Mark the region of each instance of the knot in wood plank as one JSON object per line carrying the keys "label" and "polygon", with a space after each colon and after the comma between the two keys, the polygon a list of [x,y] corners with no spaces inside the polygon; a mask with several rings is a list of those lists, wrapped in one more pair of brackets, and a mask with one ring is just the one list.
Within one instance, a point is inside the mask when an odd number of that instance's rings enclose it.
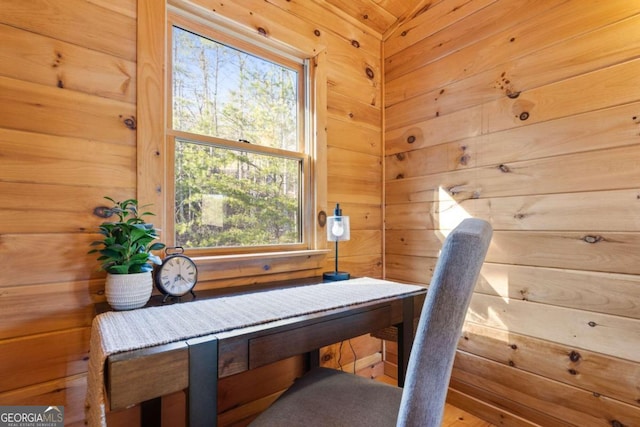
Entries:
{"label": "knot in wood plank", "polygon": [[366,74],[369,79],[374,79],[375,75],[374,71],[369,67],[366,67],[366,71],[365,69]]}
{"label": "knot in wood plank", "polygon": [[605,239],[601,236],[597,235],[587,235],[583,237],[583,241],[590,244],[594,244],[604,240]]}
{"label": "knot in wood plank", "polygon": [[454,196],[464,191],[464,185],[455,185],[446,189],[448,193]]}
{"label": "knot in wood plank", "polygon": [[130,116],[126,118],[125,119],[122,115],[118,116],[120,117],[125,125],[125,126],[131,130],[136,130],[137,128],[136,118],[134,116]]}

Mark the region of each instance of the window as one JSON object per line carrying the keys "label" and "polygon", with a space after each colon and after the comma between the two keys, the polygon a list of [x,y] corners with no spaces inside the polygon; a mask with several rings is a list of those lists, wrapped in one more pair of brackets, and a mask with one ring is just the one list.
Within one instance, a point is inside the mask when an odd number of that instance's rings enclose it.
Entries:
{"label": "window", "polygon": [[173,154],[173,171],[168,177],[173,184],[173,208],[167,221],[176,245],[191,249],[200,248],[217,253],[246,252],[291,249],[310,249],[311,219],[305,219],[304,213],[312,199],[311,188],[309,145],[306,140],[308,129],[307,89],[310,76],[305,61],[253,45],[245,41],[179,18],[169,27],[171,36],[169,78],[168,151]]}

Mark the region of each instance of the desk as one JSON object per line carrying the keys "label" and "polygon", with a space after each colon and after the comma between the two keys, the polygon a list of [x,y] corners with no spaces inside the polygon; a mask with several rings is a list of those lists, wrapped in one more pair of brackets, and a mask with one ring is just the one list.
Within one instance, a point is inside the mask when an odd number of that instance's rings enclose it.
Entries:
{"label": "desk", "polygon": [[[211,426],[217,418],[216,396],[218,379],[259,367],[298,354],[307,354],[310,368],[319,364],[319,348],[331,344],[393,325],[399,328],[399,383],[402,384],[413,337],[413,321],[422,304],[426,290],[421,287],[365,278],[342,282],[300,286],[263,292],[252,292],[204,301],[157,308],[152,312],[143,310],[129,316],[121,312],[115,315],[123,318],[123,330],[129,323],[128,317],[143,315],[153,321],[155,315],[165,315],[171,307],[184,311],[197,308],[196,304],[240,305],[233,308],[234,322],[245,314],[237,312],[237,308],[251,305],[251,311],[269,311],[269,299],[276,295],[279,302],[273,303],[274,309],[283,314],[277,319],[258,313],[259,319],[250,321],[248,326],[237,327],[225,320],[212,327],[212,333],[143,348],[106,354],[106,367],[104,380],[110,409],[117,410],[136,404],[142,404],[143,425],[160,425],[160,397],[187,388],[188,422],[190,426]],[[327,301],[320,301],[321,297],[327,296]],[[283,301],[292,303],[285,307]],[[92,335],[92,350],[95,343]]]}

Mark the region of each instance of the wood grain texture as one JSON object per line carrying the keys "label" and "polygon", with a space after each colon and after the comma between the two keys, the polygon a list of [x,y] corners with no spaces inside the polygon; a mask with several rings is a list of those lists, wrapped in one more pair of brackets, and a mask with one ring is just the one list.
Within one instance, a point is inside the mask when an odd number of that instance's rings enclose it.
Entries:
{"label": "wood grain texture", "polygon": [[493,227],[497,230],[539,230],[575,231],[588,230],[617,231],[638,228],[638,217],[637,213],[639,201],[637,189],[620,190],[534,195],[514,196],[477,199],[468,199],[457,202],[451,200],[394,204],[387,206],[388,218],[386,222],[386,229],[430,229],[445,228],[451,225],[442,214],[455,213],[462,217],[470,215],[485,218],[491,218]]}
{"label": "wood grain texture", "polygon": [[[167,390],[171,392],[176,392],[187,388],[189,384],[189,355],[188,344],[182,343],[167,346],[173,346],[172,350],[154,353],[154,349],[143,349],[138,351],[126,353],[126,357],[121,358],[116,354],[108,359],[106,373],[109,393],[108,399],[111,410],[125,409],[133,403],[139,403],[157,397],[158,390]],[[149,375],[149,371],[145,369],[150,364],[161,366],[163,370],[155,375]]]}
{"label": "wood grain texture", "polygon": [[[87,281],[47,283],[36,285],[23,285],[0,288],[0,318],[2,325],[0,332],[0,339],[5,339],[90,326],[94,313],[93,303],[105,302],[104,291],[104,279],[98,279]],[[31,308],[28,310],[23,309],[25,305]]]}
{"label": "wood grain texture", "polygon": [[39,335],[33,335],[0,341],[0,359],[4,373],[0,382],[0,392],[5,392],[15,389],[55,380],[61,378],[86,372],[88,355],[89,328],[77,328]]}
{"label": "wood grain texture", "polygon": [[339,12],[355,18],[359,21],[372,28],[378,33],[382,34],[396,21],[397,17],[380,5],[375,2],[350,2],[347,4],[337,0],[322,0],[322,3],[335,6]]}
{"label": "wood grain texture", "polygon": [[[570,2],[558,2],[530,7],[517,14],[518,25],[503,30],[486,39],[475,38],[475,43],[458,50],[454,46],[436,61],[413,67],[411,72],[403,74],[401,79],[389,79],[385,89],[387,106],[437,88],[441,89],[454,82],[480,75],[484,71],[500,64],[509,71],[519,58],[530,57],[537,67],[542,67],[546,70],[556,69],[551,63],[536,61],[535,52],[549,46],[559,58],[561,52],[567,52],[556,42],[567,39],[567,43],[575,43],[572,39],[601,27],[606,22],[615,22],[634,15],[634,6],[623,0],[616,0],[576,15],[575,5]],[[587,67],[590,62],[596,62],[597,57],[615,54],[620,44],[595,52],[591,51],[579,61],[572,61],[571,67]],[[571,68],[559,66],[555,72],[569,77]],[[581,44],[578,39],[578,44],[565,46],[574,49],[589,49],[590,43]],[[406,84],[411,84],[412,92],[404,92],[399,89]],[[477,22],[482,21],[482,16],[471,15],[468,19]],[[502,1],[492,5],[496,8],[503,8]],[[548,31],[554,31],[554,38],[548,37]],[[493,76],[500,82],[500,73]],[[628,46],[623,51],[634,47]],[[446,34],[453,35],[448,30]]]}
{"label": "wood grain texture", "polygon": [[28,32],[6,25],[0,25],[0,36],[4,42],[0,48],[0,59],[5,63],[1,72],[4,76],[40,84],[82,92],[131,103],[135,103],[135,63],[121,58],[115,58],[107,54],[44,36]]}
{"label": "wood grain texture", "polygon": [[240,29],[255,36],[264,37],[274,43],[293,48],[310,56],[320,53],[328,44],[323,35],[323,30],[318,37],[314,32],[317,26],[307,20],[298,17],[267,2],[261,2],[257,3],[250,0],[241,0],[227,3],[223,3],[213,0],[171,0],[167,3],[174,4],[181,8],[189,9],[194,6],[198,7],[207,19],[217,19],[211,16],[212,12],[228,22],[227,27],[231,23],[233,28]]}
{"label": "wood grain texture", "polygon": [[[472,322],[542,339],[629,360],[637,364],[640,358],[637,349],[640,344],[640,334],[638,330],[639,320],[591,312],[587,312],[528,302],[520,300],[499,298],[486,295],[475,294],[472,300],[467,319]],[[551,329],[546,323],[547,318],[564,327]]]}
{"label": "wood grain texture", "polygon": [[[463,19],[467,16],[495,2],[495,0],[485,0],[470,2],[463,0],[456,0],[454,1],[448,1],[431,2],[427,3],[412,16],[411,19],[406,20],[394,29],[385,39],[385,54],[387,58],[392,57],[399,52],[405,50],[410,46],[423,39],[428,38],[449,26]],[[476,34],[483,34],[479,30]]]}
{"label": "wood grain texture", "polygon": [[[638,24],[638,18],[631,18],[610,26],[570,39],[558,46],[554,45],[509,63],[503,64],[482,72],[422,93],[406,94],[401,106],[392,105],[387,110],[390,117],[397,118],[417,109],[429,110],[436,114],[443,115],[475,105],[506,96],[513,97],[521,95],[530,90],[631,60],[637,57],[640,50],[637,46],[629,45],[621,35],[632,31]],[[575,56],[589,59],[582,61],[575,61]],[[602,55],[588,55],[594,50]],[[419,86],[423,82],[416,82],[415,86]],[[394,102],[387,98],[387,103]],[[565,52],[573,52],[567,56]]]}
{"label": "wood grain texture", "polygon": [[338,92],[329,91],[327,98],[327,110],[330,117],[337,118],[350,123],[358,125],[367,126],[373,129],[378,128],[381,118],[381,111],[379,107],[373,106],[368,102],[360,102],[354,101],[351,97]]}
{"label": "wood grain texture", "polygon": [[132,144],[135,139],[135,105],[123,102],[73,91],[39,85],[5,77],[0,77],[0,127],[8,129],[54,135],[88,139],[114,143]]}
{"label": "wood grain texture", "polygon": [[[102,165],[105,176],[117,169],[129,177],[128,188],[110,187],[100,189],[101,182],[96,181],[96,187],[75,186],[76,181],[85,177],[75,172],[76,167],[83,169],[88,161],[81,158],[85,145],[79,145],[75,154],[80,156],[74,160],[71,155],[69,160],[44,159],[45,156],[29,155],[22,149],[16,151],[15,156],[9,155],[0,159],[0,164],[3,168],[0,180],[0,234],[66,232],[70,233],[91,231],[102,221],[92,213],[95,208],[111,204],[96,193],[102,191],[118,200],[124,200],[130,196],[133,190],[133,178],[126,167],[119,165]],[[33,182],[3,182],[1,181],[14,170],[16,175],[30,171]],[[43,164],[48,161],[53,167],[43,169],[29,163],[28,159],[42,159]],[[99,144],[86,143],[87,148],[99,148]],[[50,175],[42,174],[43,170],[50,171]],[[38,136],[37,141],[49,139]],[[109,155],[108,149],[105,162]],[[43,148],[40,152],[47,151]]]}
{"label": "wood grain texture", "polygon": [[456,171],[390,181],[386,183],[388,204],[422,201],[459,201],[474,198],[515,196],[524,194],[535,195],[576,192],[581,191],[604,191],[612,189],[633,188],[640,184],[640,177],[637,172],[640,144],[625,147],[511,163],[501,163],[479,168],[463,169]]}
{"label": "wood grain texture", "polygon": [[[609,426],[616,420],[623,425],[634,425],[640,422],[640,408],[625,404],[618,401],[558,382],[552,382],[509,366],[505,366],[467,353],[459,352],[454,363],[453,388],[460,382],[481,388],[488,388],[494,393],[505,396],[514,401],[544,415],[547,420],[541,425],[554,425]],[[554,417],[556,422],[550,422]],[[526,383],[526,387],[519,386]],[[529,391],[534,389],[536,393]]]}
{"label": "wood grain texture", "polygon": [[353,177],[374,182],[378,181],[382,173],[382,162],[379,156],[369,155],[353,151],[329,146],[327,152],[328,161],[335,166],[331,172],[331,176],[336,176]]}
{"label": "wood grain texture", "polygon": [[166,43],[166,3],[162,2],[137,2],[137,32],[136,43],[137,65],[136,72],[138,85],[136,91],[138,95],[137,110],[139,125],[136,130],[136,166],[137,188],[136,197],[142,205],[154,205],[156,225],[160,229],[159,239],[167,239],[162,230],[168,230],[167,218],[165,214],[167,207],[166,196],[169,185],[166,180],[166,170],[170,158],[166,152],[167,143],[165,138],[167,110],[165,104],[165,68],[166,64],[164,51]]}
{"label": "wood grain texture", "polygon": [[[513,367],[542,376],[560,379],[564,382],[597,394],[620,400],[629,404],[640,407],[640,391],[634,389],[640,378],[640,369],[635,363],[593,352],[573,346],[561,345],[509,331],[487,327],[475,323],[467,322],[464,327],[462,338],[459,345],[460,349],[501,363]],[[546,363],[539,363],[544,358]]]}
{"label": "wood grain texture", "polygon": [[[410,145],[406,139],[396,138],[387,141],[386,162],[387,170],[386,179],[392,179],[400,173],[407,177],[413,176],[401,165],[412,162],[425,164],[421,174],[425,174],[491,164],[548,157],[613,147],[637,144],[638,136],[637,114],[640,110],[638,103],[624,105],[567,117],[563,117],[540,123],[535,126],[525,126],[485,135],[473,136],[454,141],[425,138],[416,131],[413,135],[415,139]],[[432,161],[434,157],[441,157],[441,162]]]}
{"label": "wood grain texture", "polygon": [[373,129],[363,126],[354,125],[339,119],[328,118],[327,129],[328,139],[332,147],[347,149],[359,152],[366,154],[380,156],[382,152],[382,134],[380,130]]}
{"label": "wood grain texture", "polygon": [[[626,330],[638,320],[638,175],[640,108],[636,33],[639,5],[623,0],[596,2],[504,0],[379,1],[355,0],[346,6],[330,0],[257,2],[250,0],[230,2],[171,0],[170,4],[194,6],[201,16],[215,9],[219,18],[250,36],[266,29],[265,43],[319,58],[321,84],[316,93],[329,104],[319,115],[318,131],[329,147],[327,194],[321,205],[325,210],[339,202],[348,208],[358,240],[347,246],[339,264],[353,274],[387,278],[427,284],[442,240],[433,231],[450,229],[463,214],[489,219],[497,230],[491,256],[477,289],[479,310],[499,310],[478,319],[478,331],[468,351],[479,355],[452,383],[461,403],[494,423],[576,425],[638,424],[633,383],[638,363],[627,357],[637,329]],[[0,277],[1,345],[28,352],[53,335],[85,329],[103,281],[86,249],[98,220],[90,211],[107,195],[144,198],[164,210],[159,194],[166,188],[154,149],[165,143],[157,131],[144,151],[135,148],[141,137],[126,124],[162,128],[163,113],[137,118],[145,101],[158,108],[158,79],[136,94],[139,73],[149,64],[160,70],[164,61],[151,56],[138,64],[139,27],[148,18],[164,31],[152,15],[140,16],[137,7],[151,2],[89,0],[85,1],[7,0],[2,1],[0,65],[0,253],[8,271]],[[64,404],[69,425],[81,425],[85,384],[80,362],[55,359],[47,372],[38,372],[33,384],[0,392],[1,404]],[[210,266],[200,286],[210,288],[317,274],[333,268],[330,257],[292,272],[293,261],[267,274],[258,265],[230,274],[217,274]],[[220,419],[241,426],[279,393],[265,383],[289,378],[275,367],[272,379],[264,372],[257,393],[235,392],[238,404]],[[555,353],[575,347],[567,327],[579,324],[582,365],[573,376]],[[499,348],[495,338],[510,331],[499,322],[517,325],[520,353]],[[115,425],[129,425],[138,418],[137,408],[109,415]],[[169,420],[183,420],[178,409],[182,392],[169,399]],[[608,386],[594,367],[622,379]],[[162,39],[143,33],[159,53]],[[608,324],[613,334],[597,343]],[[517,367],[503,364],[509,353]],[[596,388],[606,397],[587,397]],[[381,252],[385,232],[389,252]],[[59,373],[67,362],[72,373]],[[68,345],[82,346],[83,337]],[[374,169],[386,174],[374,179]]]}
{"label": "wood grain texture", "polygon": [[[34,132],[29,132],[1,129],[0,134],[0,141],[3,147],[3,155],[0,159],[0,180],[7,182],[47,185],[51,184],[72,187],[80,186],[132,188],[135,182],[135,175],[131,169],[135,151],[133,147],[91,140],[44,135],[40,135]],[[95,201],[101,203],[100,199],[106,203],[102,196],[98,196]],[[61,201],[65,195],[60,195]],[[96,161],[97,157],[103,161]]]}
{"label": "wood grain texture", "polygon": [[[454,389],[450,388],[447,395],[447,404],[445,408],[445,413],[443,421],[443,426],[448,425],[457,426],[459,422],[467,423],[481,427],[490,427],[494,425],[507,425],[517,427],[534,427],[536,424],[503,410],[485,401],[480,400]],[[461,410],[460,407],[469,408],[470,413]],[[474,417],[471,413],[478,414],[478,418]]]}
{"label": "wood grain texture", "polygon": [[[55,280],[62,282],[91,279],[104,277],[104,273],[98,273],[98,264],[93,254],[87,254],[91,242],[100,238],[100,234],[78,233],[61,233],[51,234],[45,233],[43,234],[6,234],[0,235],[0,254],[6,263],[5,273],[0,278],[0,287],[36,284],[52,283],[52,272],[55,272]],[[37,247],[39,251],[32,251]],[[37,269],[32,265],[39,265]]]}
{"label": "wood grain texture", "polygon": [[[472,2],[465,4],[465,14],[459,12],[451,13],[451,6],[444,2],[434,6],[433,10],[404,24],[385,41],[385,76],[388,81],[396,79],[427,64],[431,63],[454,51],[460,50],[481,40],[506,29],[517,27],[522,21],[553,7],[564,0],[553,2],[547,1],[544,5],[534,0],[515,0],[507,3],[501,2]],[[437,6],[438,12],[434,11]]]}
{"label": "wood grain texture", "polygon": [[591,272],[591,271],[533,267],[520,265],[486,263],[483,267],[480,278],[476,286],[476,292],[484,294],[516,299],[562,307],[573,308],[586,311],[608,314],[636,319],[640,319],[640,276],[627,274]]}
{"label": "wood grain texture", "polygon": [[[598,234],[569,232],[518,232],[496,231],[493,237],[493,245],[488,251],[487,262],[543,267],[561,268],[600,272],[631,274],[639,274],[637,249],[640,244],[640,237],[635,233],[619,233],[611,232]],[[399,231],[387,231],[386,244],[388,254],[403,255],[408,252],[414,257],[419,257],[414,263],[419,263],[422,257],[435,256],[444,236],[439,232],[415,230]]]}
{"label": "wood grain texture", "polygon": [[86,254],[94,231],[101,219],[91,214],[94,208],[105,204],[103,196],[107,194],[120,198],[134,195],[136,178],[135,161],[136,92],[135,3],[128,0],[53,2],[52,1],[2,1],[0,23],[3,42],[0,48],[0,97],[2,101],[0,125],[0,250],[6,272],[0,281],[0,355],[3,371],[0,399],[3,405],[64,405],[66,425],[83,424],[89,327],[94,313],[93,303],[103,301],[104,280],[97,272],[95,258]]}
{"label": "wood grain texture", "polygon": [[501,89],[501,79],[512,81],[505,71],[495,73],[490,79],[483,79],[481,85],[498,85],[493,91],[505,90],[507,93],[499,93],[495,96],[480,95],[476,97],[470,90],[464,89],[456,96],[452,96],[451,109],[438,103],[441,97],[445,99],[448,95],[446,89],[440,88],[424,97],[417,97],[385,109],[388,129],[406,127],[426,118],[435,119],[468,109],[472,109],[479,104],[486,104],[484,127],[487,132],[494,132],[605,108],[616,106],[637,101],[632,89],[637,82],[637,60],[633,60],[600,69],[564,80],[556,81],[521,92]]}
{"label": "wood grain texture", "polygon": [[[24,2],[20,0],[3,0],[2,5],[3,14],[0,18],[0,22],[35,33],[44,35],[67,42],[85,47],[131,61],[135,61],[136,56],[135,43],[135,29],[136,25],[135,16],[131,16],[131,2],[124,3],[120,0],[117,4],[124,4],[123,8],[105,8],[94,2],[79,0],[70,0],[63,3],[47,0],[36,0],[26,7]],[[100,37],[94,37],[93,34],[100,34]]]}
{"label": "wood grain texture", "polygon": [[[447,0],[402,24],[385,42],[385,277],[428,284],[445,234],[462,219],[470,216],[488,219],[496,231],[472,301],[466,328],[470,332],[459,346],[469,352],[457,362],[451,389],[471,398],[458,401],[486,420],[503,422],[504,413],[529,423],[561,426],[604,425],[632,425],[637,423],[638,321],[638,231],[640,214],[638,170],[640,115],[637,75],[638,44],[632,42],[640,11],[639,6],[618,0],[603,5],[588,1],[589,11],[570,1],[537,2],[525,1],[470,2],[463,17],[444,13],[460,3]],[[441,23],[433,27],[419,24],[426,22]]]}

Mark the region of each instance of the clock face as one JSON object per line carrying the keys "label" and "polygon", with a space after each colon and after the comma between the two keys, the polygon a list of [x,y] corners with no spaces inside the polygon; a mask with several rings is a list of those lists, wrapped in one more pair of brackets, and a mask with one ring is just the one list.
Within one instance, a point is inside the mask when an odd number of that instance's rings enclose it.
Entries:
{"label": "clock face", "polygon": [[185,294],[192,290],[197,281],[197,270],[194,262],[188,257],[180,255],[175,255],[166,258],[156,274],[156,283],[160,291],[171,296],[180,296]]}

